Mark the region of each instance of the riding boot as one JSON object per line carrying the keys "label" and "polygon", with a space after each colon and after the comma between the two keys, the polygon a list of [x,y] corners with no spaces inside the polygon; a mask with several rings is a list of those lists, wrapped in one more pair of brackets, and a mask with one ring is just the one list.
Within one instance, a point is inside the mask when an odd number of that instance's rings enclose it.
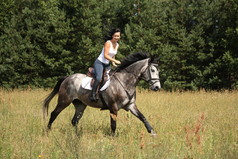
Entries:
{"label": "riding boot", "polygon": [[90,96],[90,100],[96,102],[98,100],[97,93],[98,87],[100,82],[96,80],[95,80],[93,85],[92,88],[91,95]]}

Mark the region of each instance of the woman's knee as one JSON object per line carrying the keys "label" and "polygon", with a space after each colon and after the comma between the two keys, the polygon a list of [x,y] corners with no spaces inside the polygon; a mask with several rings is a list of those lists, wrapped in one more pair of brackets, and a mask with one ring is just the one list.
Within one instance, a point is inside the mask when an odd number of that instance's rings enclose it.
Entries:
{"label": "woman's knee", "polygon": [[102,77],[100,76],[96,76],[96,80],[100,82],[102,79]]}

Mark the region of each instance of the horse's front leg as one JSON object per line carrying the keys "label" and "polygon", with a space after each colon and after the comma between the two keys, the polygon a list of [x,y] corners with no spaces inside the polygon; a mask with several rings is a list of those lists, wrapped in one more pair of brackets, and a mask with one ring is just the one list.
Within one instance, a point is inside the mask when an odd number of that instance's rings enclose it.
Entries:
{"label": "horse's front leg", "polygon": [[114,105],[110,108],[110,113],[111,125],[111,129],[113,134],[115,134],[116,128],[116,122],[118,110],[118,108],[116,104],[112,104]]}
{"label": "horse's front leg", "polygon": [[129,108],[130,112],[138,118],[143,122],[148,132],[152,134],[150,135],[156,135],[156,134],[153,129],[152,127],[144,116],[139,110],[135,104],[134,103],[130,105]]}

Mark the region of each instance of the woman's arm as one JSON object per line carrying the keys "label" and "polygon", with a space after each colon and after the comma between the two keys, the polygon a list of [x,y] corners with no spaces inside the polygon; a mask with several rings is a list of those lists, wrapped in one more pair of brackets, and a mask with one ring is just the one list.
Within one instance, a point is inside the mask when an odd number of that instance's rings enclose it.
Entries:
{"label": "woman's arm", "polygon": [[110,44],[110,43],[111,42],[107,41],[104,46],[104,57],[108,60],[115,63],[116,64],[121,64],[121,62],[117,60],[116,59],[111,57],[107,54],[109,54]]}

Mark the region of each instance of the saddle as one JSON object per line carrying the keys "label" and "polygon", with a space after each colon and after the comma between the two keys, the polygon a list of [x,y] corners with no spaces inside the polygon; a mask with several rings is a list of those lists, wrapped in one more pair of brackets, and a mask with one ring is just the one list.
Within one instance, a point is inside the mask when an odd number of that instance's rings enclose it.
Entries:
{"label": "saddle", "polygon": [[[103,75],[102,79],[99,85],[99,89],[103,87],[105,84],[110,78],[110,73],[109,75],[110,69],[104,69],[103,74]],[[90,82],[91,87],[92,87],[95,81],[96,76],[95,73],[94,68],[93,67],[89,67],[88,70],[87,75],[86,73],[87,76],[92,78],[91,83]]]}

